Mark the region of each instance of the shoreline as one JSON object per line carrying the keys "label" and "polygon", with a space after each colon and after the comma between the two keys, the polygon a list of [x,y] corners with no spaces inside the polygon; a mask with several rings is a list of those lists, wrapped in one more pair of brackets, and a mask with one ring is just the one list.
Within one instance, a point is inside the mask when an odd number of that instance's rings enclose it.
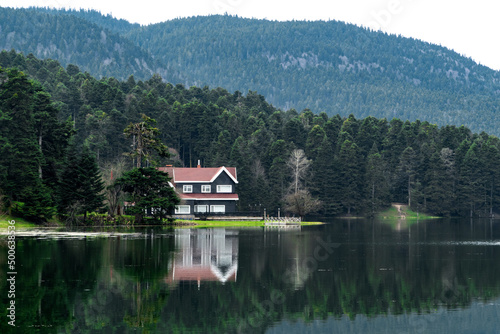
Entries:
{"label": "shoreline", "polygon": [[[264,220],[233,221],[229,220],[185,220],[179,219],[170,224],[149,224],[139,225],[129,224],[107,225],[88,225],[68,226],[61,224],[52,223],[52,224],[39,225],[25,221],[24,219],[15,217],[4,216],[0,218],[0,235],[6,235],[9,224],[8,222],[14,220],[15,222],[16,231],[24,231],[37,229],[40,230],[51,230],[69,228],[83,229],[88,228],[138,228],[151,227],[174,228],[202,228],[225,227],[265,227],[266,225]],[[275,226],[300,226],[323,225],[325,222],[304,222],[304,221],[299,224],[281,224]]]}
{"label": "shoreline", "polygon": [[[264,220],[254,221],[220,221],[188,220],[176,220],[173,225],[167,225],[176,228],[194,228],[217,227],[265,227],[266,225]],[[279,226],[302,226],[321,225],[325,224],[322,222],[302,222],[299,224],[283,224]]]}

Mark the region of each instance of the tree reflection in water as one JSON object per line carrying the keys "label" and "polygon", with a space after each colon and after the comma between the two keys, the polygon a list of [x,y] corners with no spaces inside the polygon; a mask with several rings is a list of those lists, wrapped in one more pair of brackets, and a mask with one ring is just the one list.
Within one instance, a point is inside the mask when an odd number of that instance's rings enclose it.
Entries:
{"label": "tree reflection in water", "polygon": [[[499,299],[500,292],[500,248],[497,241],[500,236],[499,223],[484,221],[443,221],[421,222],[396,229],[387,224],[360,220],[353,221],[339,220],[327,225],[291,231],[255,229],[150,230],[139,237],[119,237],[76,239],[40,239],[19,237],[17,244],[17,260],[21,265],[17,275],[16,307],[17,322],[23,332],[55,333],[63,331],[84,332],[197,332],[202,333],[263,332],[277,324],[301,327],[303,322],[322,320],[327,324],[348,325],[343,319],[347,316],[354,324],[359,316],[366,317],[367,321],[381,322],[377,315],[385,315],[388,331],[400,320],[409,319],[410,314],[420,315],[427,324],[452,315],[452,310],[465,312],[479,301]],[[0,240],[0,269],[1,291],[6,291],[6,242]],[[0,296],[1,309],[6,310],[7,296]],[[5,321],[0,323],[1,333],[9,332]],[[330,253],[322,244],[335,244]]]}

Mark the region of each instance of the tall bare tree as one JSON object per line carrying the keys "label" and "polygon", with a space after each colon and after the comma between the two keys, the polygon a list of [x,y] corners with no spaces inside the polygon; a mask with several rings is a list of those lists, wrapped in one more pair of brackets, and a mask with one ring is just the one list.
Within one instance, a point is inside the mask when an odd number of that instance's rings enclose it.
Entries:
{"label": "tall bare tree", "polygon": [[311,160],[307,159],[306,155],[302,149],[296,149],[292,151],[292,152],[288,161],[287,162],[287,166],[291,169],[293,182],[290,187],[295,195],[300,190],[307,176],[308,171],[311,164]]}
{"label": "tall bare tree", "polygon": [[309,168],[311,164],[311,160],[307,159],[304,151],[300,149],[292,150],[289,160],[287,161],[287,165],[290,169],[292,174],[292,182],[290,186],[288,195],[284,199],[286,204],[285,209],[287,211],[298,215],[302,217],[308,213],[317,211],[321,207],[321,202],[313,197],[305,187],[305,181],[308,176]]}

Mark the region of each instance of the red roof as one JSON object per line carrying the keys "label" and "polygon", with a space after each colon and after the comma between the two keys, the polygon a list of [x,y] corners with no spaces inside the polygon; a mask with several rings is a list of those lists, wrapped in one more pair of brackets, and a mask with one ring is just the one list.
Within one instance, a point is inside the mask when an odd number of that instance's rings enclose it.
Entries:
{"label": "red roof", "polygon": [[172,179],[172,183],[197,182],[213,182],[222,172],[226,172],[235,183],[238,183],[237,178],[236,167],[226,167],[221,167],[211,168],[190,168],[168,167],[160,167],[159,170],[167,172]]}
{"label": "red roof", "polygon": [[213,200],[217,199],[224,200],[238,200],[238,195],[233,193],[182,193],[178,194],[181,199],[188,200],[204,200],[208,199]]}

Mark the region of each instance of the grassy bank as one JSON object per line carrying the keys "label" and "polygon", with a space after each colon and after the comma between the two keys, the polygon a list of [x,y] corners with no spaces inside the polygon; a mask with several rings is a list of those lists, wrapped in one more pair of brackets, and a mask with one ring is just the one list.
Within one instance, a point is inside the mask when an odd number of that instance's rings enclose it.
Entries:
{"label": "grassy bank", "polygon": [[[178,227],[189,228],[199,228],[222,227],[261,227],[265,226],[264,221],[217,221],[195,220],[177,220],[173,223]],[[319,222],[302,222],[300,226],[315,225],[320,225],[324,223]]]}
{"label": "grassy bank", "polygon": [[15,227],[18,228],[28,228],[39,227],[39,226],[26,220],[22,218],[13,217],[8,215],[0,215],[0,229],[7,229],[9,225],[9,221],[15,221]]}
{"label": "grassy bank", "polygon": [[413,211],[406,206],[401,206],[401,212],[405,214],[402,216],[399,211],[396,207],[392,206],[392,207],[380,213],[376,217],[379,219],[387,219],[392,220],[397,219],[416,220],[433,219],[441,217],[432,216],[421,213],[416,213],[418,212]]}
{"label": "grassy bank", "polygon": [[[392,226],[393,229],[398,230],[406,230],[412,225],[422,220],[441,218],[437,217],[415,212],[411,210],[405,205],[393,205],[392,207],[378,214],[376,217],[380,220]],[[397,208],[400,207],[400,210]]]}
{"label": "grassy bank", "polygon": [[[261,227],[265,226],[264,221],[260,220],[261,221],[232,221],[200,220],[175,220],[173,224],[166,221],[162,224],[157,223],[149,225],[147,219],[143,225],[134,225],[134,216],[120,216],[109,221],[109,216],[97,214],[89,214],[87,224],[76,225],[74,226],[91,227],[109,227],[132,226],[136,227],[145,226],[171,226],[189,228],[201,228],[224,227]],[[41,225],[37,225],[22,218],[13,217],[8,215],[0,215],[0,229],[7,229],[10,221],[14,220],[16,228],[32,228],[41,227]],[[65,226],[61,222],[54,220],[43,226]],[[314,225],[319,225],[324,223],[318,222],[302,222],[301,226]]]}

